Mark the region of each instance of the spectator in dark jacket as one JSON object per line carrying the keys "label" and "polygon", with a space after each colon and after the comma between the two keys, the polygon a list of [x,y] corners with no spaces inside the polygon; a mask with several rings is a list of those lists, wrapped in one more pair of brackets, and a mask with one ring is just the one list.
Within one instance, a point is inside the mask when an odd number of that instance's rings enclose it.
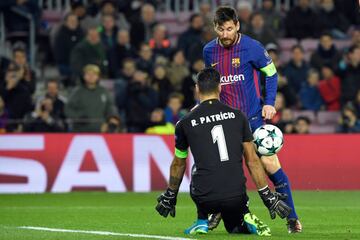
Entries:
{"label": "spectator in dark jacket", "polygon": [[336,132],[343,133],[360,133],[360,120],[357,116],[356,110],[355,109],[352,103],[347,103],[342,110],[342,114],[337,127]]}
{"label": "spectator in dark jacket", "polygon": [[117,41],[117,36],[118,28],[115,24],[115,20],[113,16],[111,15],[103,15],[102,18],[102,23],[99,29],[100,37],[102,45],[104,46],[107,53],[107,55],[111,52],[115,45]]}
{"label": "spectator in dark jacket", "polygon": [[11,1],[1,0],[1,4],[0,7],[2,7],[4,11],[4,17],[6,30],[10,32],[17,31],[29,31],[29,20],[26,18],[10,10],[10,8],[15,7],[19,11],[25,14],[30,14],[35,23],[36,28],[39,26],[41,18],[41,10],[39,4],[37,0],[13,0]]}
{"label": "spectator in dark jacket", "polygon": [[139,49],[141,43],[149,41],[154,27],[157,23],[155,19],[155,9],[153,5],[149,4],[144,4],[141,9],[141,18],[137,15],[133,16],[133,19],[130,19],[131,25],[130,35],[132,45],[136,48]]}
{"label": "spectator in dark jacket", "polygon": [[77,44],[73,49],[71,53],[70,62],[71,68],[72,66],[73,72],[78,77],[82,76],[82,72],[84,67],[88,64],[95,64],[99,66],[104,77],[107,77],[108,69],[108,62],[106,58],[106,54],[105,49],[102,45],[100,41],[100,37],[97,28],[91,28],[87,31],[87,35],[85,39]]}
{"label": "spectator in dark jacket", "polygon": [[183,82],[181,91],[184,96],[184,100],[183,105],[184,108],[189,109],[196,105],[195,96],[195,84],[197,73],[201,71],[204,67],[204,62],[202,58],[199,58],[193,62],[191,66],[190,73],[184,80]]}
{"label": "spectator in dark jacket", "polygon": [[316,68],[319,72],[321,70],[322,66],[326,64],[331,66],[334,70],[336,70],[341,59],[341,55],[338,51],[333,43],[333,39],[331,35],[327,32],[326,32],[321,35],[319,44],[317,49],[311,56],[310,63],[311,67],[312,67]]}
{"label": "spectator in dark jacket", "polygon": [[342,80],[341,83],[341,101],[343,105],[349,101],[353,101],[354,100],[357,93],[360,89],[360,47],[355,46],[351,46],[346,56],[347,63],[345,68],[341,73]]}
{"label": "spectator in dark jacket", "polygon": [[306,38],[310,38],[318,36],[318,32],[319,30],[317,24],[319,20],[317,15],[310,7],[310,0],[299,0],[297,5],[287,13],[285,21],[286,37],[301,39]]}
{"label": "spectator in dark jacket", "polygon": [[186,30],[183,34],[182,33],[178,39],[178,48],[182,50],[184,54],[186,59],[189,59],[192,53],[193,52],[189,52],[193,45],[197,45],[202,44],[202,33],[204,24],[203,19],[200,14],[193,14],[190,19],[190,26],[187,31]]}
{"label": "spectator in dark jacket", "polygon": [[54,108],[53,103],[53,99],[45,97],[40,103],[36,110],[32,113],[25,117],[24,124],[24,131],[27,132],[61,132],[65,130],[65,126],[64,121],[53,113]]}
{"label": "spectator in dark jacket", "polygon": [[324,102],[321,96],[318,88],[319,82],[319,73],[315,70],[309,70],[307,80],[307,82],[303,84],[303,85],[300,90],[299,95],[300,100],[302,109],[307,110],[319,111],[323,106]]}
{"label": "spectator in dark jacket", "polygon": [[21,84],[25,86],[29,91],[32,95],[35,91],[36,85],[36,78],[35,71],[31,69],[29,64],[27,60],[26,50],[24,48],[18,47],[20,48],[15,48],[13,51],[13,59],[14,63],[17,66]]}
{"label": "spectator in dark jacket", "polygon": [[267,28],[271,30],[277,36],[282,36],[284,28],[283,24],[283,19],[281,13],[276,10],[274,6],[274,0],[263,0],[262,7],[261,11],[260,11],[266,21],[265,22],[265,28]]}
{"label": "spectator in dark jacket", "polygon": [[269,43],[276,43],[275,33],[269,28],[266,28],[264,24],[264,19],[263,15],[259,12],[255,12],[251,17],[251,24],[249,30],[245,33],[247,34],[251,37],[257,40],[264,45],[265,45]]}
{"label": "spectator in dark jacket", "polygon": [[68,80],[72,74],[70,64],[70,55],[72,50],[76,45],[78,43],[83,39],[84,35],[83,31],[79,25],[77,16],[74,14],[70,14],[65,17],[64,24],[60,28],[57,33],[55,37],[54,48],[53,50],[56,63],[57,63],[60,74]]}
{"label": "spectator in dark jacket", "polygon": [[127,96],[126,113],[128,132],[144,132],[148,126],[150,119],[151,112],[158,106],[158,96],[155,90],[149,86],[148,74],[145,72],[137,71],[128,86]]}
{"label": "spectator in dark jacket", "polygon": [[322,0],[321,3],[321,8],[318,14],[319,14],[319,19],[321,26],[320,26],[322,31],[329,31],[336,38],[347,38],[346,33],[350,25],[348,21],[344,15],[339,11],[335,8],[334,1],[335,0]]}
{"label": "spectator in dark jacket", "polygon": [[139,57],[136,62],[137,68],[140,70],[144,71],[149,74],[152,74],[154,64],[153,51],[148,44],[144,43],[142,43],[140,47],[139,56]]}
{"label": "spectator in dark jacket", "polygon": [[110,71],[112,77],[117,78],[121,77],[121,69],[123,65],[123,61],[126,59],[130,58],[135,59],[137,56],[137,52],[135,48],[131,45],[130,40],[129,31],[127,30],[119,30],[117,36],[117,40],[116,44],[110,53],[109,65]]}
{"label": "spectator in dark jacket", "polygon": [[127,92],[128,84],[130,83],[133,78],[134,74],[136,71],[136,65],[135,61],[131,58],[126,58],[128,59],[124,59],[119,77],[116,80],[114,85],[115,99],[116,105],[120,116],[123,122],[126,122],[126,110],[127,96]]}
{"label": "spectator in dark jacket", "polygon": [[157,65],[154,67],[154,71],[152,79],[152,87],[158,92],[159,98],[159,107],[163,108],[166,106],[170,93],[172,93],[174,89],[170,81],[166,76],[166,70],[165,66],[161,65]]}
{"label": "spectator in dark jacket", "polygon": [[19,81],[21,81],[20,76],[18,70],[11,66],[7,71],[5,75],[5,87],[1,91],[0,95],[3,97],[8,113],[8,119],[13,121],[13,123],[7,125],[8,131],[14,131],[18,130],[22,119],[28,113],[32,110],[32,101],[30,92],[28,88]]}
{"label": "spectator in dark jacket", "polygon": [[118,28],[123,29],[129,29],[129,24],[126,19],[124,15],[118,11],[118,5],[120,1],[116,0],[103,0],[101,1],[92,1],[94,2],[98,2],[98,4],[94,3],[94,9],[98,10],[98,12],[94,11],[93,13],[89,12],[89,7],[88,10],[88,15],[82,19],[81,24],[82,28],[84,29],[88,29],[89,27],[102,25],[101,24],[103,16],[110,15],[114,18],[114,23]]}
{"label": "spectator in dark jacket", "polygon": [[304,57],[304,51],[300,45],[295,45],[292,49],[292,57],[288,64],[285,66],[284,70],[284,74],[287,78],[289,84],[295,92],[297,94],[299,91],[303,83],[305,83],[307,78],[307,73],[309,69],[309,65],[305,62]]}
{"label": "spectator in dark jacket", "polygon": [[49,80],[46,84],[46,92],[44,98],[48,98],[52,100],[52,115],[59,119],[63,120],[65,122],[66,119],[65,114],[65,106],[66,102],[67,102],[65,98],[59,94],[59,84],[57,80]]}

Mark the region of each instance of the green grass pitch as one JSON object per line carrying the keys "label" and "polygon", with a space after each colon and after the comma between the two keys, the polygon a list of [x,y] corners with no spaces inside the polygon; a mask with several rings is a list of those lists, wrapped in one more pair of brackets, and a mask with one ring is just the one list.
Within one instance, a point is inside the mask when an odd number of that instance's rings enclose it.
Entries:
{"label": "green grass pitch", "polygon": [[[35,194],[13,195],[0,195],[0,240],[22,240],[35,239],[39,240],[96,239],[146,239],[142,238],[119,236],[105,236],[80,233],[62,232],[64,233],[31,230],[17,228],[21,226],[31,226],[77,230],[100,231],[109,231],[119,233],[128,233],[202,239],[258,239],[258,236],[242,235],[231,235],[227,234],[222,224],[219,228],[205,235],[195,236],[186,236],[182,231],[196,220],[195,208],[188,194],[184,193],[179,195],[176,218],[162,218],[154,209],[158,193],[114,193],[92,192],[78,192],[66,194]],[[271,227],[272,233],[272,239],[360,239],[360,191],[339,192],[323,191],[295,191],[294,196],[298,213],[303,224],[303,233],[290,235],[286,232],[285,221],[280,219],[270,220],[268,213],[255,192],[250,192],[250,207],[253,212]]]}

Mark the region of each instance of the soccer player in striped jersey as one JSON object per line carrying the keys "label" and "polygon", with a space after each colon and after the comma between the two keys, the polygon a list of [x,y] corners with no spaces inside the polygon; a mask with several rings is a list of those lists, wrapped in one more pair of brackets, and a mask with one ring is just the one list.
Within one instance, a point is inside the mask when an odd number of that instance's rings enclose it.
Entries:
{"label": "soccer player in striped jersey", "polygon": [[[214,26],[218,37],[206,44],[203,50],[203,56],[206,67],[212,66],[221,73],[221,90],[220,101],[244,112],[248,119],[251,126],[251,130],[254,131],[275,115],[276,111],[274,107],[278,77],[276,69],[271,58],[262,44],[246,35],[240,33],[240,24],[236,12],[233,8],[226,6],[222,6],[217,9],[214,18]],[[285,203],[293,209],[287,220],[288,233],[302,232],[302,227],[295,210],[288,178],[281,166],[277,155],[272,156],[261,156],[262,163],[270,179],[273,183],[277,192],[289,195]],[[265,96],[262,96],[260,85],[260,71],[265,75]],[[210,219],[209,228],[216,227],[219,221],[218,216],[214,215]]]}

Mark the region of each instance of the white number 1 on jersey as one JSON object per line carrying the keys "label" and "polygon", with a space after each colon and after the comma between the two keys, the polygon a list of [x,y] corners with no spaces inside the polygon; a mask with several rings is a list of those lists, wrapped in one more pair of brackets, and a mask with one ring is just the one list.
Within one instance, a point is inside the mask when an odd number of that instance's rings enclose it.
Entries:
{"label": "white number 1 on jersey", "polygon": [[224,133],[222,125],[216,125],[212,128],[211,132],[213,143],[215,143],[217,142],[220,158],[221,161],[228,161],[229,159],[226,142]]}

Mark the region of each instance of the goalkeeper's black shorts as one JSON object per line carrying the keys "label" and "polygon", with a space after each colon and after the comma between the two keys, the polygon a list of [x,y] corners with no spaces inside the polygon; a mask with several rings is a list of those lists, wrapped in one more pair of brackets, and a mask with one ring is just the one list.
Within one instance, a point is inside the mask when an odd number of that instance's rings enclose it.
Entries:
{"label": "goalkeeper's black shorts", "polygon": [[195,196],[191,196],[197,207],[198,219],[208,219],[208,215],[211,214],[221,213],[225,228],[230,233],[250,233],[247,228],[244,222],[244,215],[250,212],[248,207],[248,203],[249,199],[246,193],[241,196],[222,200],[212,201],[199,201]]}

